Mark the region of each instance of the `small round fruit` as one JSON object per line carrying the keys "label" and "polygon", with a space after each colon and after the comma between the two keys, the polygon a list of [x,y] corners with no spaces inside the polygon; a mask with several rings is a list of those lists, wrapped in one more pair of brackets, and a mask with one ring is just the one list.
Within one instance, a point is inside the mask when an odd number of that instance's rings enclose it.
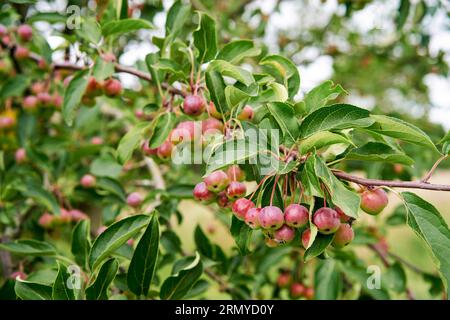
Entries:
{"label": "small round fruit", "polygon": [[45,91],[45,84],[42,82],[34,82],[31,86],[31,92],[36,95],[40,93]]}
{"label": "small round fruit", "polygon": [[250,228],[255,229],[259,228],[259,219],[258,217],[260,213],[261,209],[262,208],[250,208],[245,215],[245,219],[244,220],[245,222]]}
{"label": "small round fruit", "polygon": [[207,112],[211,117],[221,120],[222,119],[222,115],[218,112],[213,102],[212,101],[206,106]]}
{"label": "small round fruit", "polygon": [[142,152],[146,155],[156,155],[157,153],[157,148],[150,148],[148,145],[148,141],[144,141],[141,148]]}
{"label": "small round fruit", "polygon": [[245,120],[249,121],[253,119],[254,115],[254,112],[252,107],[248,105],[246,105],[242,110],[240,114],[238,115],[238,119],[242,121]]}
{"label": "small round fruit", "polygon": [[202,123],[202,132],[203,134],[207,134],[222,133],[223,131],[223,123],[220,121],[214,118],[208,118],[210,119],[203,120]]}
{"label": "small round fruit", "polygon": [[387,206],[388,202],[388,198],[387,194],[383,189],[379,188],[380,189],[368,190],[364,191],[361,195],[361,209],[367,213],[373,215],[377,215]]}
{"label": "small round fruit", "polygon": [[242,171],[238,165],[233,165],[229,167],[228,168],[226,173],[231,181],[244,181],[245,179],[245,173],[243,170]]}
{"label": "small round fruit", "polygon": [[100,95],[102,90],[102,84],[97,81],[96,78],[91,76],[88,80],[88,85],[87,83],[85,94],[89,96],[90,97],[92,97]]}
{"label": "small round fruit", "polygon": [[69,211],[69,216],[70,214],[71,221],[78,222],[82,220],[85,220],[89,218],[85,213],[81,211],[76,209],[73,209]]}
{"label": "small round fruit", "polygon": [[206,184],[203,182],[201,182],[195,185],[193,192],[193,195],[196,200],[206,202],[212,201],[215,197],[215,194],[207,189]]}
{"label": "small round fruit", "polygon": [[305,292],[305,288],[303,284],[299,283],[293,283],[291,286],[290,291],[291,297],[296,299],[301,297],[303,296]]}
{"label": "small round fruit", "polygon": [[95,137],[92,137],[90,142],[92,143],[90,144],[97,145],[102,145],[104,141],[103,140],[102,138],[98,136],[93,136]]}
{"label": "small round fruit", "polygon": [[173,144],[169,141],[165,141],[164,143],[160,145],[157,149],[157,156],[162,160],[166,160],[170,158],[172,153],[173,148]]}
{"label": "small round fruit", "polygon": [[227,196],[225,191],[221,191],[223,192],[218,193],[217,198],[217,204],[222,208],[226,208],[231,206],[231,203],[228,197]]}
{"label": "small round fruit", "polygon": [[42,227],[46,229],[50,228],[52,226],[54,219],[55,216],[47,212],[45,212],[45,213],[41,215],[38,221],[38,224]]}
{"label": "small round fruit", "polygon": [[177,144],[183,142],[187,142],[192,141],[195,139],[196,135],[196,126],[194,121],[184,121],[179,123],[175,129],[170,133],[170,140],[173,144]]}
{"label": "small round fruit", "polygon": [[83,176],[80,181],[81,185],[85,188],[90,188],[94,187],[96,183],[96,179],[95,176],[88,174],[87,174]]}
{"label": "small round fruit", "polygon": [[28,49],[24,47],[20,46],[17,46],[14,53],[14,57],[18,60],[22,60],[28,58],[30,53]]}
{"label": "small round fruit", "polygon": [[305,226],[308,223],[309,219],[309,213],[307,208],[301,205],[297,204],[291,204],[285,209],[284,216],[286,224],[291,227],[297,228]]}
{"label": "small round fruit", "polygon": [[9,277],[11,278],[9,279],[18,280],[16,279],[25,280],[27,279],[27,275],[23,272],[21,271],[17,271],[12,273],[11,273]]}
{"label": "small round fruit", "polygon": [[334,209],[338,214],[341,222],[347,222],[352,218],[348,216],[339,208],[339,207],[335,207]]}
{"label": "small round fruit", "polygon": [[295,230],[292,228],[286,225],[283,225],[281,228],[275,231],[274,236],[275,240],[282,243],[286,243],[290,242],[294,239],[295,235]]}
{"label": "small round fruit", "polygon": [[235,201],[232,206],[232,210],[236,217],[241,220],[244,220],[246,215],[249,210],[255,207],[254,203],[250,200],[243,198],[242,198]]}
{"label": "small round fruit", "polygon": [[264,240],[267,247],[274,248],[279,246],[279,244],[276,240],[269,237],[265,237],[265,239]]}
{"label": "small round fruit", "polygon": [[340,227],[339,227],[334,236],[332,244],[335,248],[342,248],[348,245],[354,238],[354,232],[352,228],[349,224],[345,223],[341,223]]}
{"label": "small round fruit", "polygon": [[37,99],[38,99],[40,104],[44,106],[48,106],[51,105],[52,101],[52,96],[47,92],[41,92],[37,94]]}
{"label": "small round fruit", "polygon": [[26,110],[35,110],[38,105],[39,101],[37,97],[33,95],[29,95],[31,96],[26,96],[23,101],[23,108]]}
{"label": "small round fruit", "polygon": [[189,95],[187,96],[186,96],[184,101],[183,104],[183,110],[185,114],[193,116],[197,116],[204,112],[205,107],[205,103],[204,99],[200,96],[196,95]]}
{"label": "small round fruit", "polygon": [[309,228],[305,230],[304,230],[302,234],[302,244],[305,249],[309,248],[308,247],[311,235],[311,229]]}
{"label": "small round fruit", "polygon": [[230,200],[235,200],[244,197],[246,193],[246,185],[241,182],[235,181],[231,181],[228,186],[226,190],[227,195]]}
{"label": "small round fruit", "polygon": [[120,81],[116,79],[112,78],[110,78],[104,82],[103,88],[106,95],[110,97],[115,97],[121,94],[122,90],[122,86]]}
{"label": "small round fruit", "polygon": [[141,204],[143,200],[142,196],[137,192],[132,192],[132,193],[128,195],[127,200],[127,204],[132,207],[139,207]]}
{"label": "small round fruit", "polygon": [[268,229],[275,230],[280,228],[284,223],[284,217],[283,213],[280,208],[279,208],[275,206],[267,206],[263,208],[262,209],[259,215],[259,222],[260,226],[264,229]]}
{"label": "small round fruit", "polygon": [[310,287],[306,287],[304,293],[304,297],[309,300],[313,300],[314,298],[315,291],[314,293],[314,288]]}
{"label": "small round fruit", "polygon": [[283,288],[285,288],[289,286],[292,281],[292,275],[288,272],[283,272],[278,276],[277,281],[277,283],[278,287]]}
{"label": "small round fruit", "polygon": [[21,164],[25,162],[27,160],[26,151],[24,148],[20,148],[16,150],[15,155],[15,160],[17,164]]}
{"label": "small round fruit", "polygon": [[216,193],[222,191],[226,189],[230,182],[229,178],[228,177],[224,171],[220,170],[213,172],[206,177],[205,176],[204,182],[205,182],[208,189],[209,190]]}
{"label": "small round fruit", "polygon": [[21,40],[26,42],[31,40],[33,32],[31,26],[25,24],[18,26],[17,33],[18,35]]}
{"label": "small round fruit", "polygon": [[314,214],[313,218],[313,222],[317,227],[320,233],[325,234],[330,234],[335,232],[339,228],[340,222],[339,216],[336,211],[330,208],[324,207],[317,210]]}

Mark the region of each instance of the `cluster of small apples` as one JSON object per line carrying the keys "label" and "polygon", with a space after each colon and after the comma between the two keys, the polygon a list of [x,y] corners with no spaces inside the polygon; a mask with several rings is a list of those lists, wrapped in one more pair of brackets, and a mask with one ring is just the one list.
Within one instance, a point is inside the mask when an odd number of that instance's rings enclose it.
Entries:
{"label": "cluster of small apples", "polygon": [[[139,193],[137,192],[133,192],[128,195],[126,200],[128,205],[134,208],[136,208],[140,207],[144,200],[143,196]],[[96,177],[90,174],[86,174],[81,177],[80,181],[80,185],[84,188],[86,189],[90,189],[95,187],[97,182]]]}
{"label": "cluster of small apples", "polygon": [[245,173],[236,165],[228,167],[227,172],[221,170],[215,171],[204,178],[202,182],[198,183],[194,188],[193,195],[195,199],[205,204],[209,204],[216,202],[220,207],[225,208],[230,207],[238,200],[243,198],[246,194],[247,190],[246,185],[242,182],[245,178]]}
{"label": "cluster of small apples", "polygon": [[63,100],[62,96],[55,90],[53,93],[50,93],[49,86],[44,82],[35,82],[31,85],[30,90],[31,94],[24,97],[22,102],[22,106],[24,110],[29,111],[35,111],[39,107],[54,107],[59,108],[62,106]]}
{"label": "cluster of small apples", "polygon": [[279,275],[277,279],[277,286],[281,289],[289,289],[290,296],[294,299],[304,298],[308,300],[314,300],[314,287],[307,286],[300,282],[294,281],[291,273],[287,271],[282,271]]}
{"label": "cluster of small apples", "polygon": [[0,40],[3,46],[9,47],[16,43],[14,50],[14,58],[18,60],[22,60],[28,58],[30,55],[30,51],[24,44],[31,42],[33,35],[33,30],[31,26],[23,24],[21,26],[8,28],[3,25],[0,25]]}
{"label": "cluster of small apples", "polygon": [[47,212],[43,213],[38,220],[38,224],[42,227],[46,229],[51,229],[61,225],[68,224],[72,222],[78,222],[82,220],[89,219],[88,215],[79,210],[75,209],[68,210],[64,208],[60,208],[60,215],[53,215]]}
{"label": "cluster of small apples", "polygon": [[[122,92],[123,88],[121,82],[117,79],[111,77],[103,81],[98,81],[94,76],[89,77],[85,92],[82,98],[82,103],[87,106],[95,106],[95,98],[104,94],[109,97],[115,97],[119,96]],[[72,77],[67,77],[65,81],[65,85],[67,86]]]}

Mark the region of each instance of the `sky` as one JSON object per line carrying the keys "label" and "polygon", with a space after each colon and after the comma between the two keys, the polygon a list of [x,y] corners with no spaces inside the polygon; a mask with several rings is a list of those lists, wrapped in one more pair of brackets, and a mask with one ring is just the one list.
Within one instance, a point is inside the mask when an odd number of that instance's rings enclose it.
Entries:
{"label": "sky", "polygon": [[[266,32],[265,43],[275,52],[278,31],[313,26],[324,27],[334,11],[344,9],[338,5],[337,0],[292,0],[280,2],[280,11],[271,14]],[[383,30],[380,41],[390,41],[395,28],[390,15],[397,10],[399,0],[389,0],[381,1],[377,0],[352,15],[348,22],[349,26],[362,33],[375,28]],[[430,74],[425,77],[425,83],[428,87],[431,102],[433,106],[430,115],[430,120],[441,124],[450,131],[450,76],[444,77],[434,74]],[[312,48],[307,48],[297,54],[314,58],[314,62],[306,66],[298,65],[302,80],[300,97],[312,88],[331,77],[333,72],[333,61],[331,56],[321,55],[319,51]],[[430,52],[435,55],[440,50],[446,51],[446,60],[450,63],[450,19],[442,12],[425,22],[431,33]],[[126,51],[120,58],[120,63],[131,66],[138,60],[143,60],[148,53],[154,52],[158,49],[149,41],[131,43],[127,46]],[[152,35],[162,36],[164,33],[165,13],[158,13],[155,18],[156,30],[141,32],[141,38],[150,39]],[[66,6],[66,1],[58,0],[53,4],[49,4],[45,1],[39,0],[38,7],[40,11],[63,10]],[[259,7],[263,12],[268,13],[272,12],[277,0],[256,0],[248,5],[252,7]],[[363,97],[349,96],[350,102],[366,104],[370,108],[374,101],[369,97]],[[121,80],[125,82],[125,86],[133,86],[137,80],[132,76],[121,73]],[[46,37],[52,48],[56,48],[61,43],[62,39],[55,36]],[[50,32],[43,22],[39,26],[44,34]],[[171,6],[172,0],[163,1],[166,10]],[[54,60],[61,59],[61,54],[55,53]],[[426,0],[427,3],[433,3],[439,0]],[[249,19],[250,23],[256,24],[259,22]],[[450,11],[450,2],[447,3]],[[414,3],[418,0],[410,0]]]}

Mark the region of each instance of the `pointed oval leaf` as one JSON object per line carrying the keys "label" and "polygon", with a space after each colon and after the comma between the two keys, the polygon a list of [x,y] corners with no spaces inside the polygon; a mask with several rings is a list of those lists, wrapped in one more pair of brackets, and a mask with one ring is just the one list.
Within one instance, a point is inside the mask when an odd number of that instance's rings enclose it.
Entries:
{"label": "pointed oval leaf", "polygon": [[52,287],[37,283],[16,279],[14,289],[16,294],[20,299],[25,300],[52,300]]}
{"label": "pointed oval leaf", "polygon": [[86,89],[90,72],[90,70],[81,70],[83,71],[78,71],[70,82],[65,91],[64,94],[62,110],[63,118],[67,125],[71,126],[75,117],[77,109],[78,109],[83,95]]}
{"label": "pointed oval leaf", "polygon": [[68,282],[70,275],[67,270],[67,269],[64,265],[59,262],[58,263],[58,271],[57,276],[53,285],[52,292],[52,296],[53,300],[75,300],[75,295],[73,289],[69,288],[68,283]]}
{"label": "pointed oval leaf", "polygon": [[0,249],[5,250],[17,255],[38,256],[49,256],[56,255],[56,251],[53,246],[46,242],[34,240],[28,240],[16,240],[12,242],[6,243],[0,243]]}
{"label": "pointed oval leaf", "polygon": [[101,267],[95,280],[86,290],[86,298],[89,300],[108,300],[108,288],[114,279],[117,273],[119,266],[119,264],[115,258],[113,258],[106,261]]}
{"label": "pointed oval leaf", "polygon": [[91,250],[90,224],[90,223],[89,219],[79,221],[72,231],[71,251],[74,256],[77,263],[84,268],[86,268],[90,250]]}
{"label": "pointed oval leaf", "polygon": [[224,60],[234,64],[241,62],[244,58],[257,56],[261,53],[260,49],[255,47],[253,40],[247,40],[244,39],[232,41],[225,45],[219,52],[216,59]]}

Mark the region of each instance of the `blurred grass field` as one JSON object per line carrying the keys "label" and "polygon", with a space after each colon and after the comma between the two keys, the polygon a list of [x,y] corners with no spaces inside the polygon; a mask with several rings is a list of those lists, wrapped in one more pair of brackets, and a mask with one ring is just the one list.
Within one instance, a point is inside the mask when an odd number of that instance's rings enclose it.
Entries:
{"label": "blurred grass field", "polygon": [[[200,205],[193,201],[182,201],[179,207],[180,212],[184,215],[183,223],[174,228],[177,234],[181,235],[182,239],[183,249],[187,252],[195,252],[195,246],[193,236],[195,227],[200,224],[203,230],[207,232],[212,242],[219,244],[225,252],[230,252],[234,245],[234,241],[225,225],[216,217],[216,213],[211,209],[205,206]],[[436,272],[432,259],[426,247],[408,226],[395,226],[388,228],[387,239],[389,245],[390,251],[394,253],[423,270],[431,272]],[[413,190],[421,197],[435,206],[441,212],[448,225],[450,222],[450,197],[447,193],[443,192],[424,190]],[[416,299],[430,299],[431,297],[428,292],[429,285],[422,280],[421,276],[407,268],[405,268],[407,275],[407,284],[414,294]],[[376,264],[381,266],[380,260],[369,250],[363,247],[354,248],[357,250],[360,257],[364,259],[368,264]],[[431,183],[446,184],[450,184],[450,170],[437,170],[430,181]],[[401,202],[399,198],[394,194],[390,192],[390,201],[388,206],[382,214],[376,219],[386,219],[390,214]],[[212,285],[207,295],[207,299],[225,299],[229,296],[220,293]],[[358,223],[375,223],[374,218],[364,214],[362,220]],[[405,299],[405,296],[393,296],[392,299]],[[273,277],[276,277],[276,268],[272,268]],[[397,189],[399,192],[405,190]]]}

